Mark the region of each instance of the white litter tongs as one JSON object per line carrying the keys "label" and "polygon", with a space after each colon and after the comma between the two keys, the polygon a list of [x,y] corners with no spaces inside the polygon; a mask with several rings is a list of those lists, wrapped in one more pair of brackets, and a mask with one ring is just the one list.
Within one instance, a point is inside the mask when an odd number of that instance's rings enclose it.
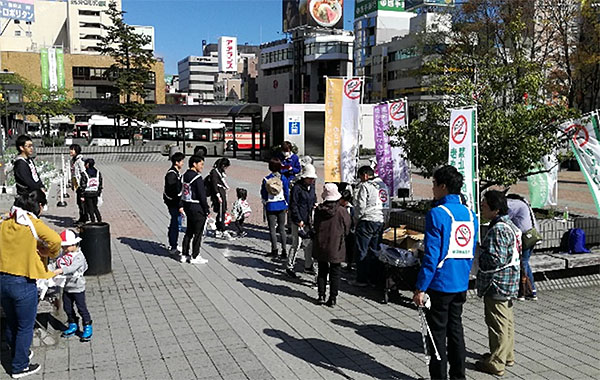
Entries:
{"label": "white litter tongs", "polygon": [[424,293],[424,306],[418,306],[418,310],[419,314],[422,339],[424,349],[425,361],[427,365],[429,365],[431,357],[430,353],[428,351],[426,339],[429,334],[435,353],[435,357],[439,362],[441,359],[439,353],[434,341],[428,324],[426,318],[424,308],[430,309],[431,305],[431,301],[428,295]]}

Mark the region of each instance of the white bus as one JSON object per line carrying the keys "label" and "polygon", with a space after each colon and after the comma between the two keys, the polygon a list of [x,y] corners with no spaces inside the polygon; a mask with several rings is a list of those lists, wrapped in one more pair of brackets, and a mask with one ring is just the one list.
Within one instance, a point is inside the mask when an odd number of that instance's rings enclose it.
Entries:
{"label": "white bus", "polygon": [[[122,146],[130,144],[129,137],[126,131],[125,125],[127,121],[123,119],[120,120],[120,124],[118,128],[118,137],[115,133],[115,121],[114,119],[98,115],[93,115],[88,121],[88,130],[90,142],[89,143],[90,146]],[[140,127],[140,124],[136,121],[132,121],[132,127]]]}
{"label": "white bus", "polygon": [[[225,147],[225,124],[220,122],[208,119],[201,121],[188,121],[160,120],[149,127],[142,127],[142,136],[146,144],[161,145],[161,154],[168,155],[172,146],[180,146],[179,150],[189,155],[193,153],[196,147],[200,147],[200,153],[204,156],[210,155],[219,156],[223,155]],[[183,123],[185,126],[185,134],[183,134]]]}

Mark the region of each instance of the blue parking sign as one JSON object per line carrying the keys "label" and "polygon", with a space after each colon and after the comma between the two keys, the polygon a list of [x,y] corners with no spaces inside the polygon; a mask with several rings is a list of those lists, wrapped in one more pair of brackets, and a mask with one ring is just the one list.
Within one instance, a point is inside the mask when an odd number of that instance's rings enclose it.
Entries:
{"label": "blue parking sign", "polygon": [[300,135],[300,121],[290,121],[288,122],[289,130],[289,135]]}

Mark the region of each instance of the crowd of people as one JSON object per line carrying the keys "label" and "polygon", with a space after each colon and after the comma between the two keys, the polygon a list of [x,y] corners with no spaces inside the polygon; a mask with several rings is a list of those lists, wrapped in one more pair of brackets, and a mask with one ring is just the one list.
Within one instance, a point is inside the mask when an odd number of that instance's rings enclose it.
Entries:
{"label": "crowd of people", "polygon": [[[534,247],[524,244],[523,234],[536,226],[535,218],[526,199],[491,189],[482,194],[481,216],[490,222],[487,232],[480,242],[477,215],[465,205],[461,193],[464,178],[453,166],[445,165],[434,172],[432,190],[435,205],[426,216],[424,249],[412,301],[424,310],[431,334],[427,344],[430,352],[437,350],[440,356],[430,358],[429,371],[432,379],[464,379],[466,352],[462,322],[462,311],[476,250],[479,250],[476,286],[478,296],[483,297],[490,352],[484,353],[474,366],[483,372],[502,376],[507,366],[514,365],[514,326],[513,299],[538,299],[528,260]],[[360,288],[376,284],[381,276],[377,259],[384,226],[384,215],[374,168],[368,165],[359,168],[357,185],[325,183],[318,199],[316,187],[317,173],[310,157],[299,158],[292,150],[292,144],[284,142],[281,154],[271,158],[268,164],[269,173],[261,181],[260,194],[271,243],[266,256],[283,261],[283,268],[289,278],[296,278],[296,259],[301,249],[304,254],[304,272],[316,276],[317,290],[315,303],[334,307],[338,299],[342,262],[350,269],[356,266],[356,280],[349,283]],[[28,136],[20,136],[16,143],[19,154],[14,162],[18,195],[13,207],[0,224],[0,290],[2,306],[7,318],[6,335],[11,351],[13,377],[21,377],[39,370],[39,364],[32,364],[30,350],[38,298],[36,279],[62,279],[64,309],[68,319],[63,337],[77,335],[84,341],[92,339],[92,320],[85,301],[85,282],[86,260],[79,247],[80,239],[73,230],[65,230],[59,235],[38,219],[47,202],[43,186],[32,159],[33,144]],[[183,263],[205,264],[209,261],[201,255],[201,243],[212,211],[214,218],[215,237],[228,240],[246,237],[245,222],[252,214],[246,188],[235,188],[236,199],[229,214],[227,171],[231,164],[228,158],[219,158],[207,175],[203,176],[205,159],[197,153],[188,158],[186,171],[184,153],[176,152],[170,158],[172,164],[165,175],[163,198],[170,216],[167,234],[170,254]],[[83,160],[78,144],[70,147],[72,171],[72,188],[76,191],[79,210],[79,224],[102,219],[96,206],[102,190],[102,178],[92,159]],[[184,217],[187,223],[182,246],[177,245]],[[73,305],[82,319],[82,332]],[[288,223],[292,244],[288,248]],[[54,266],[48,266],[48,258],[54,259]]]}

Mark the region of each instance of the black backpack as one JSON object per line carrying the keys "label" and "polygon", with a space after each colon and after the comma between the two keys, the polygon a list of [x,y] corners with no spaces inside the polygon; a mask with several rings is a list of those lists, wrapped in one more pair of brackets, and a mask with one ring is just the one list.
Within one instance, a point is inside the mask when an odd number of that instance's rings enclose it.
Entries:
{"label": "black backpack", "polygon": [[209,173],[204,179],[204,184],[206,196],[207,198],[212,196],[213,190],[211,176]]}

